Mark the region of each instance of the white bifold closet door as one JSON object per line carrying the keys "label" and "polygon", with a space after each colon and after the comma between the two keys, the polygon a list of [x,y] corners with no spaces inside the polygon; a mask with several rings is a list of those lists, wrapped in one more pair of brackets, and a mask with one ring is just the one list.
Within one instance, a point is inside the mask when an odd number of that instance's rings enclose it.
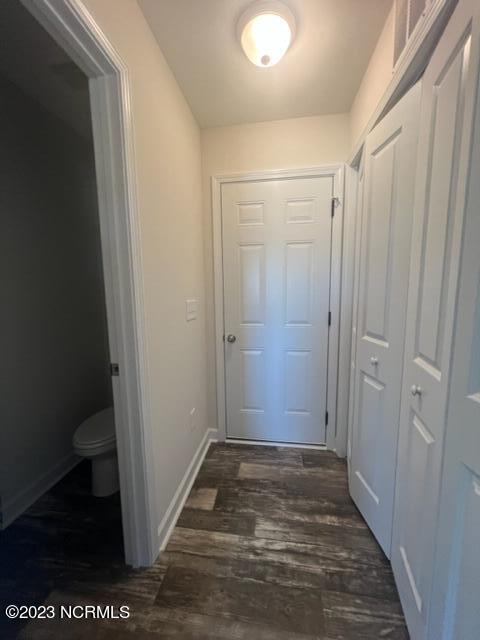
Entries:
{"label": "white bifold closet door", "polygon": [[[468,172],[472,145],[472,125],[479,68],[478,63],[478,0],[460,0],[433,55],[424,75],[420,126],[406,338],[405,363],[399,437],[392,564],[412,640],[425,639],[430,601],[446,418],[452,354],[452,337],[458,290],[457,286],[461,253]],[[479,522],[479,499],[475,500],[474,468],[463,476],[470,485],[458,490],[458,498],[468,502],[473,511],[468,516]],[[480,415],[469,408],[479,401],[473,397],[469,401],[464,397],[459,405],[457,437],[468,437],[468,428],[460,420]],[[471,563],[478,559],[480,536],[477,528],[477,545],[473,544],[475,533],[465,529],[464,534],[470,537]],[[473,250],[472,261],[465,267],[475,270],[471,275],[478,288],[479,274],[477,257]],[[463,381],[463,393],[475,396],[475,372],[469,381]],[[435,640],[442,638],[461,640],[474,639],[472,635],[435,635]],[[472,301],[460,311],[460,321],[464,322],[472,311]],[[459,347],[468,338],[468,334],[459,338]],[[452,519],[448,526],[460,530]],[[471,180],[478,182],[480,175],[472,175]],[[475,638],[480,638],[480,630],[477,626]],[[477,621],[479,593],[477,589]],[[459,588],[452,582],[451,589]],[[477,200],[477,217],[480,204]]]}
{"label": "white bifold closet door", "polygon": [[351,437],[352,447],[349,476],[351,495],[386,554],[390,554],[395,480],[395,469],[404,345],[404,339],[417,141],[417,125],[421,91],[419,83],[408,92],[367,137],[365,150],[364,201],[362,218],[354,383],[354,412]]}
{"label": "white bifold closet door", "polygon": [[225,327],[226,334],[225,353],[227,427],[227,437],[284,442],[320,444],[325,442],[327,386],[332,218],[333,176],[293,178],[222,184],[222,211]]}
{"label": "white bifold closet door", "polygon": [[[480,633],[480,249],[480,98],[477,85],[477,99],[473,148],[461,258],[460,284],[454,332],[454,349],[450,391],[440,503],[440,516],[437,528],[438,538],[428,640],[478,640]],[[478,43],[480,39],[479,5],[473,32],[476,37],[476,44],[471,53],[478,62]]]}

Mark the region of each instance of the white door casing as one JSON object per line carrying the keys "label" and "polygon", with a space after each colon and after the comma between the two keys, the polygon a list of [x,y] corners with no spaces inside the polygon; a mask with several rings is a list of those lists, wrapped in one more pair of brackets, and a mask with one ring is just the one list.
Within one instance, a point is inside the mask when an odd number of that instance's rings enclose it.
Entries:
{"label": "white door casing", "polygon": [[360,261],[361,231],[363,207],[364,181],[364,149],[362,149],[358,166],[355,218],[354,243],[354,276],[353,289],[352,312],[351,342],[350,363],[350,378],[348,408],[348,433],[347,452],[349,483],[351,483],[351,477],[352,467],[351,463],[352,447],[352,442],[355,396],[356,343],[358,316],[358,277]]}
{"label": "white door casing", "polygon": [[471,16],[479,8],[475,0],[462,0],[454,12],[425,72],[423,86],[411,261],[401,416],[400,423],[392,564],[411,637],[415,639],[425,638],[431,587],[443,447],[450,373],[453,324],[457,294],[457,286],[468,167],[472,130],[472,117],[478,71],[478,42],[473,43]]}
{"label": "white door casing", "polygon": [[337,395],[338,399],[336,417],[336,454],[341,457],[349,457],[350,443],[349,403],[352,375],[352,327],[355,322],[354,310],[355,306],[355,266],[356,232],[359,204],[359,197],[361,193],[359,177],[359,167],[345,166],[345,173],[342,257],[342,265],[340,333],[338,360],[338,388]]}
{"label": "white door casing", "polygon": [[[454,332],[454,345],[441,491],[438,527],[438,537],[428,638],[432,640],[478,640],[480,627],[480,608],[479,604],[480,584],[480,364],[480,183],[480,102],[477,79],[477,101],[469,183],[469,191],[466,210],[459,283],[459,291]],[[472,65],[479,66],[480,13],[478,5],[472,32]]]}
{"label": "white door casing", "polygon": [[154,465],[150,416],[150,404],[140,242],[133,141],[133,127],[128,69],[94,19],[80,0],[22,0],[23,4],[85,73],[89,79],[96,166],[109,340],[111,358],[120,364],[120,375],[112,380],[113,386],[121,497],[123,531],[126,563],[135,566],[148,566],[153,564],[158,553],[157,528],[158,517],[153,488]]}
{"label": "white door casing", "polygon": [[[333,180],[332,176],[324,176],[229,183],[222,185],[223,268],[224,284],[226,403],[228,437],[283,442],[318,444],[325,442],[325,421],[327,386],[330,280]],[[228,335],[235,335],[235,342],[228,342]]]}
{"label": "white door casing", "polygon": [[355,368],[354,413],[352,429],[352,449],[349,491],[387,556],[390,554],[395,481],[395,468],[403,358],[406,309],[417,139],[417,125],[421,88],[418,83],[404,96],[367,137],[365,152],[364,203],[361,229],[360,263]]}

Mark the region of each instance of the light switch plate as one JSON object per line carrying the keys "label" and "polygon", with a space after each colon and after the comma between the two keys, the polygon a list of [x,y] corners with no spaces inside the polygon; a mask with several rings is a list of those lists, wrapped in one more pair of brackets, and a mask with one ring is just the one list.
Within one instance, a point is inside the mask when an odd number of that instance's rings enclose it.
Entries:
{"label": "light switch plate", "polygon": [[190,299],[186,300],[186,320],[189,321],[195,320],[197,317],[198,301],[195,299]]}

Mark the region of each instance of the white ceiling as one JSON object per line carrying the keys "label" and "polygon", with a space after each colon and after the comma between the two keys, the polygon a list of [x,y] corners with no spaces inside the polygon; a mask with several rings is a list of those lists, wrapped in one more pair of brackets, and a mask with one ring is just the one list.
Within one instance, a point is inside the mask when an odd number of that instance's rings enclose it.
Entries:
{"label": "white ceiling", "polygon": [[315,115],[348,112],[393,0],[284,0],[297,17],[297,31],[295,41],[283,60],[275,67],[265,69],[256,67],[244,56],[236,38],[236,23],[239,16],[252,0],[137,0],[200,125],[206,127]]}

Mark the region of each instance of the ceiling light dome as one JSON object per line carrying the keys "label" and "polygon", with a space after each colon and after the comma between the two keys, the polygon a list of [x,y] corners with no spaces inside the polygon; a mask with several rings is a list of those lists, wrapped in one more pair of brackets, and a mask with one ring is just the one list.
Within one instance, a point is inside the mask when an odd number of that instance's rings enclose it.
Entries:
{"label": "ceiling light dome", "polygon": [[271,1],[256,2],[243,13],[238,22],[237,31],[242,48],[250,61],[258,67],[270,67],[278,63],[285,54],[290,46],[295,34],[295,18],[290,10],[280,2],[273,0]]}

